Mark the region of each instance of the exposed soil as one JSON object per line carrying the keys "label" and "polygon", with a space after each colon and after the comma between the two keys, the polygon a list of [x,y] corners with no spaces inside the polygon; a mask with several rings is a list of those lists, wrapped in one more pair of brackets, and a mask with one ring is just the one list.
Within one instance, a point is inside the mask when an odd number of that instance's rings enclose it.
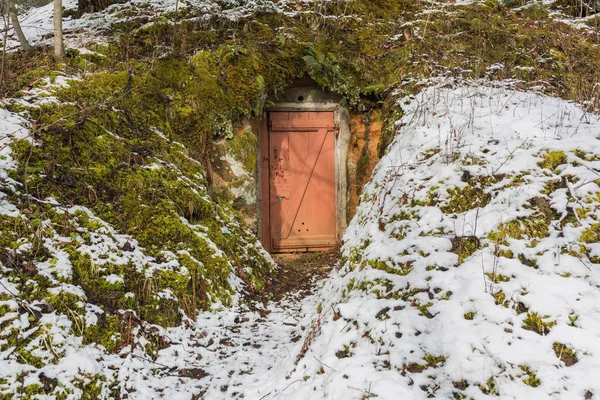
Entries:
{"label": "exposed soil", "polygon": [[279,267],[276,273],[267,284],[264,291],[259,293],[255,293],[256,299],[264,303],[268,301],[279,301],[292,293],[299,298],[303,298],[313,293],[314,283],[326,277],[327,275],[336,264],[339,259],[339,249],[335,249],[327,252],[300,253],[280,254],[273,254],[273,258]]}

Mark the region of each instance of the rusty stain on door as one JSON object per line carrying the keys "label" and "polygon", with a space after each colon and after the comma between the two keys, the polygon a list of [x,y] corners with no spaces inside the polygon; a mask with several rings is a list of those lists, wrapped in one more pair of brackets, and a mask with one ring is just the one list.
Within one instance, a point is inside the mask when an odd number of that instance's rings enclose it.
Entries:
{"label": "rusty stain on door", "polygon": [[335,177],[334,154],[335,131],[334,112],[269,112],[268,147],[268,185],[263,185],[263,201],[269,201],[269,231],[271,250],[277,252],[327,250],[336,244]]}

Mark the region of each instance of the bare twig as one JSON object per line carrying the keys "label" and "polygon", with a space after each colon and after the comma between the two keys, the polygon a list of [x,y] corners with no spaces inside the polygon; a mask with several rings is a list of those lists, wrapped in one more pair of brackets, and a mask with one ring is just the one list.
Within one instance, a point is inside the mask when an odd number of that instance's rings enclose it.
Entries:
{"label": "bare twig", "polygon": [[334,371],[334,372],[338,372],[333,368],[324,363],[314,356],[313,357],[314,359],[322,365]]}

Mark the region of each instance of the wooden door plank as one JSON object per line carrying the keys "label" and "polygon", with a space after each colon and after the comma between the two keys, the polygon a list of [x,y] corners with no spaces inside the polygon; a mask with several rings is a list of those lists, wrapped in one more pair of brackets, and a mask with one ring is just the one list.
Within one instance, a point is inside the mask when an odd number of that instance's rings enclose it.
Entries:
{"label": "wooden door plank", "polygon": [[299,131],[303,132],[310,131],[314,132],[325,128],[329,130],[333,130],[335,126],[332,112],[273,112],[271,118],[271,131],[287,131],[285,132]]}
{"label": "wooden door plank", "polygon": [[285,202],[283,209],[283,220],[281,232],[281,239],[287,239],[290,235],[292,227],[302,202],[315,167],[328,133],[328,129],[319,129],[309,150],[309,155],[303,167],[299,178],[295,183],[295,187],[290,196],[289,200]]}

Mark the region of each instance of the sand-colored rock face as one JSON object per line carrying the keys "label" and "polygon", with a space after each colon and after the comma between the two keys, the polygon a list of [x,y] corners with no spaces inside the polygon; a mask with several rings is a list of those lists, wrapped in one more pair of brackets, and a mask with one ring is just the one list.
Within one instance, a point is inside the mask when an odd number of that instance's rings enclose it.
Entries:
{"label": "sand-colored rock face", "polygon": [[365,114],[352,113],[350,121],[351,139],[347,162],[348,174],[348,221],[354,216],[358,205],[363,186],[368,180],[379,159],[377,150],[382,130],[382,113],[380,109],[375,109]]}

